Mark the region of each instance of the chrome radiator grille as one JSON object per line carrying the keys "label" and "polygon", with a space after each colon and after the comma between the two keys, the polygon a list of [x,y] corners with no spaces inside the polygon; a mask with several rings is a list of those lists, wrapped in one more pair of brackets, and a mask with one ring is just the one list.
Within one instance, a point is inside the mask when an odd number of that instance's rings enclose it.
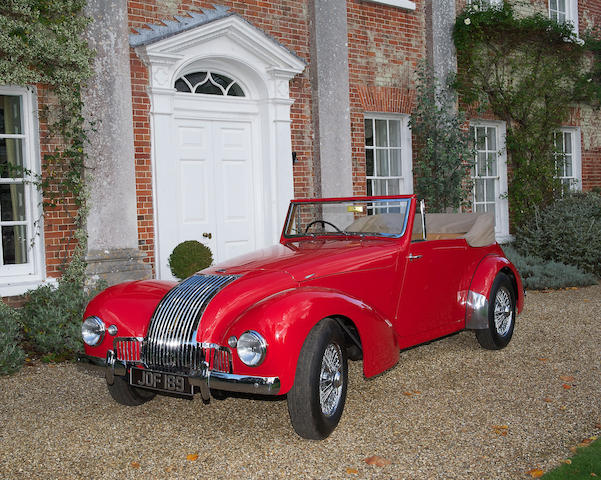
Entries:
{"label": "chrome radiator grille", "polygon": [[140,358],[142,341],[142,337],[116,337],[113,344],[114,351],[118,359],[131,363],[140,363]]}
{"label": "chrome radiator grille", "polygon": [[[142,345],[141,354],[141,360],[151,368],[157,368],[173,370],[186,370],[197,367],[199,363],[206,360],[210,364],[214,363],[214,357],[218,357],[224,350],[228,355],[230,350],[218,348],[204,348],[196,343],[196,333],[203,313],[210,300],[226,285],[240,276],[233,275],[195,275],[185,280],[168,292],[158,305],[151,319],[147,335]],[[229,362],[229,358],[227,362],[217,361],[217,365]]]}

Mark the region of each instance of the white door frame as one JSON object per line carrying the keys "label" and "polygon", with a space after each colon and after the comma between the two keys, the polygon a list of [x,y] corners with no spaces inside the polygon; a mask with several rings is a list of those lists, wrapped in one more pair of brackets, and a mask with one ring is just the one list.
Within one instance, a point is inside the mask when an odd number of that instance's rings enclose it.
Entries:
{"label": "white door frame", "polygon": [[[293,185],[290,108],[293,102],[290,98],[289,81],[304,70],[305,62],[236,14],[230,15],[135,49],[149,68],[150,78],[150,106],[152,160],[156,274],[158,278],[172,278],[160,253],[160,233],[156,215],[158,195],[156,181],[156,163],[159,159],[168,158],[173,152],[170,134],[173,130],[174,114],[187,110],[192,117],[212,115],[211,119],[229,120],[234,115],[257,113],[260,135],[254,135],[259,141],[256,167],[262,181],[262,234],[257,243],[259,247],[268,245],[278,240],[290,199],[293,198]],[[207,101],[200,112],[194,109],[194,102],[183,106],[174,87],[175,80],[184,74],[201,70],[219,71],[238,81],[246,93],[247,97],[223,97]],[[216,100],[220,100],[220,108],[211,107]]]}

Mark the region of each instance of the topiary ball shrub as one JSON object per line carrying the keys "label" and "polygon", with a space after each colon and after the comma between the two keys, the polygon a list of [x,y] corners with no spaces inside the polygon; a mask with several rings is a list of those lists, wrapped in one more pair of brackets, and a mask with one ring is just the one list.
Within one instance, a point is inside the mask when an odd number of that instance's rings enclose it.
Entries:
{"label": "topiary ball shrub", "polygon": [[18,311],[10,307],[0,300],[0,375],[6,375],[14,372],[20,369],[23,364],[25,356],[23,350],[19,347],[21,325],[20,324]]}
{"label": "topiary ball shrub", "polygon": [[545,260],[539,257],[522,255],[514,248],[510,245],[504,244],[502,247],[507,257],[515,266],[520,274],[525,288],[534,290],[547,289],[556,289],[577,286],[589,286],[597,283],[594,275],[583,271],[574,265],[568,265],[558,262]]}
{"label": "topiary ball shrub", "polygon": [[532,256],[576,266],[601,278],[601,195],[591,192],[586,193],[575,193],[558,200],[546,208],[535,213],[530,220],[520,227],[516,233],[514,245],[519,252],[526,256]]}
{"label": "topiary ball shrub", "polygon": [[191,240],[183,242],[176,246],[169,258],[168,263],[172,273],[175,277],[181,280],[186,278],[201,270],[210,266],[213,261],[212,253],[210,248],[195,240]]}

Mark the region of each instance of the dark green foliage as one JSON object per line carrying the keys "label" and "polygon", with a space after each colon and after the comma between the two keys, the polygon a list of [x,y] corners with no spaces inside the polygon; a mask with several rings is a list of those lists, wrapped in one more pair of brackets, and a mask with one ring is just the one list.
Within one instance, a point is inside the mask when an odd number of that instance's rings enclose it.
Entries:
{"label": "dark green foliage", "polygon": [[558,262],[546,260],[540,257],[535,256],[523,255],[510,245],[502,245],[503,249],[508,258],[516,267],[522,278],[525,288],[536,290],[541,289],[555,289],[573,286],[586,286],[596,284],[597,282],[594,275],[587,273],[572,265],[568,265]]}
{"label": "dark green foliage", "polygon": [[536,208],[551,204],[563,192],[557,177],[556,153],[552,136],[566,120],[573,105],[580,102],[598,106],[601,98],[601,75],[599,71],[599,41],[588,35],[584,43],[575,37],[570,25],[556,22],[541,14],[520,17],[509,3],[484,8],[477,2],[467,7],[457,18],[453,35],[458,54],[458,73],[456,86],[464,102],[493,113],[507,124],[506,144],[511,175],[509,180],[508,197],[513,219],[518,226],[529,217]]}
{"label": "dark green foliage", "polygon": [[592,192],[572,194],[558,200],[547,208],[535,212],[531,219],[516,231],[516,245],[520,252],[526,255],[536,255],[548,260],[553,260],[576,266],[601,278],[601,195]]}
{"label": "dark green foliage", "polygon": [[82,350],[81,325],[83,313],[88,302],[103,286],[98,285],[96,290],[90,292],[85,290],[82,282],[60,279],[58,287],[44,285],[27,293],[29,298],[20,311],[25,339],[30,343],[37,353],[46,354],[46,359],[55,360],[61,360],[73,358],[76,353]]}
{"label": "dark green foliage", "polygon": [[8,306],[0,300],[0,375],[4,375],[12,373],[20,369],[23,364],[25,356],[23,350],[19,347],[21,325],[20,325],[18,312],[14,309]]}
{"label": "dark green foliage", "polygon": [[206,246],[195,240],[190,240],[183,242],[176,246],[168,260],[169,266],[173,275],[181,280],[211,265],[213,261],[211,250]]}
{"label": "dark green foliage", "polygon": [[469,131],[461,128],[465,121],[464,115],[456,111],[456,95],[450,87],[441,85],[426,66],[422,64],[417,71],[418,81],[416,106],[411,116],[410,126],[418,147],[413,169],[415,180],[415,191],[419,198],[425,200],[430,212],[444,212],[449,208],[458,208],[469,196],[471,189],[470,167],[473,163],[474,153],[469,144]]}

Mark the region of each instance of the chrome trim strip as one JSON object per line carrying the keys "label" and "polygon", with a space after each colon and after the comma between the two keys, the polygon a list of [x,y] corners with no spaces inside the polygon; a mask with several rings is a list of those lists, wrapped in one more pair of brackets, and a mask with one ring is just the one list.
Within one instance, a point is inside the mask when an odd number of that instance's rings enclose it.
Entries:
{"label": "chrome trim strip", "polygon": [[[199,388],[203,400],[208,401],[210,397],[210,389],[214,389],[244,393],[264,395],[278,395],[281,383],[279,377],[265,377],[238,375],[211,370],[210,371],[206,362],[201,362],[197,368],[183,375],[189,376],[190,383]],[[136,365],[117,359],[115,351],[109,350],[106,359],[80,354],[77,358],[78,364],[85,366],[89,365],[97,372],[103,372],[108,384],[113,384],[115,376],[126,376],[130,366]],[[220,347],[213,344],[203,344],[212,347]],[[220,350],[225,350],[222,346]]]}
{"label": "chrome trim strip", "polygon": [[238,375],[213,371],[209,371],[208,384],[210,389],[214,389],[245,393],[250,393],[266,395],[278,395],[280,388],[280,382],[279,377],[265,377]]}
{"label": "chrome trim strip", "polygon": [[487,298],[483,295],[469,290],[466,308],[466,329],[485,329],[489,327],[488,315],[489,307]]}

